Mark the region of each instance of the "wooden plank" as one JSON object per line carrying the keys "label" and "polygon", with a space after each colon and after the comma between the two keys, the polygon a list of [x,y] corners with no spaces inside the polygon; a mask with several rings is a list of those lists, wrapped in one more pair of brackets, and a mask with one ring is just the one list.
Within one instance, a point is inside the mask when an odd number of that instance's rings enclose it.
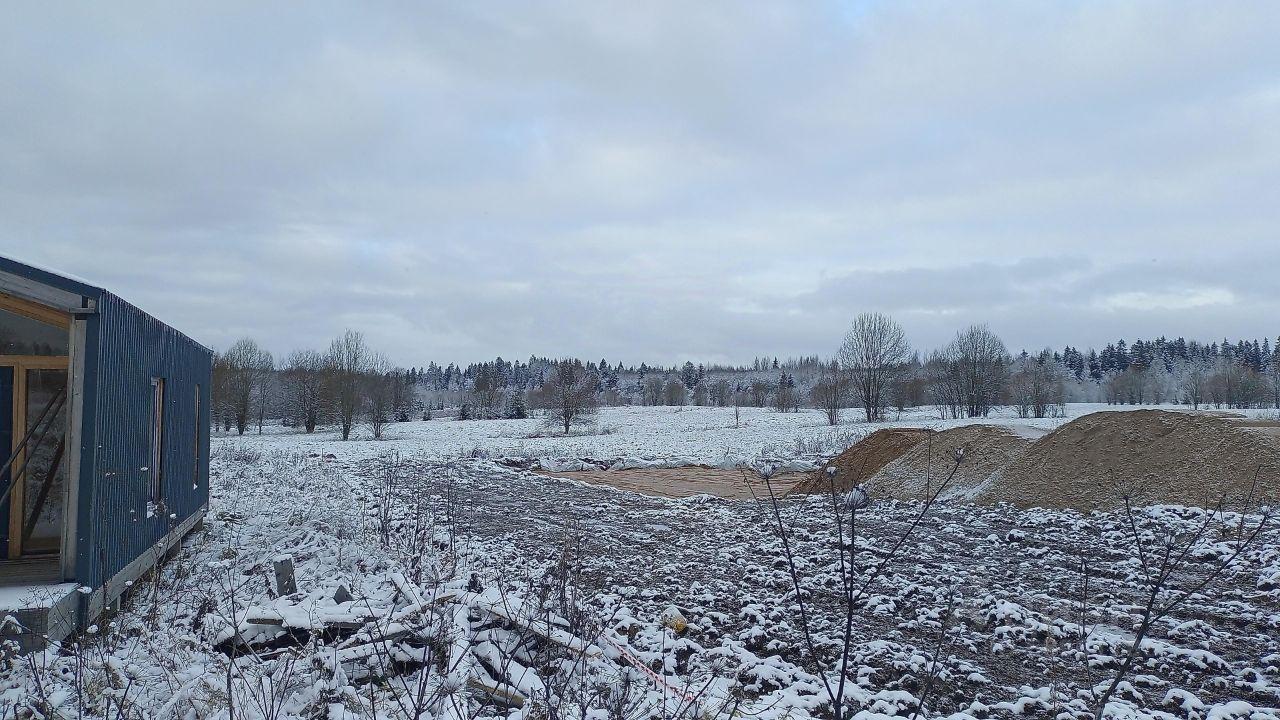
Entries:
{"label": "wooden plank", "polygon": [[363,627],[370,621],[383,616],[378,612],[362,609],[339,610],[334,608],[299,610],[307,619],[308,625],[291,625],[286,622],[286,614],[277,609],[270,607],[252,606],[245,612],[244,623],[259,625],[270,625],[314,630],[326,628],[358,629]]}
{"label": "wooden plank", "polygon": [[51,584],[59,581],[60,569],[57,556],[29,556],[25,558],[4,561],[0,561],[0,586],[18,586],[36,584]]}
{"label": "wooden plank", "polygon": [[504,683],[498,683],[472,675],[467,680],[468,687],[481,693],[509,707],[522,708],[527,699],[513,687]]}
{"label": "wooden plank", "polygon": [[566,631],[539,620],[526,619],[519,616],[496,603],[477,598],[472,602],[476,606],[535,634],[542,638],[578,653],[583,653],[590,657],[599,657],[603,654],[601,649],[586,642]]}

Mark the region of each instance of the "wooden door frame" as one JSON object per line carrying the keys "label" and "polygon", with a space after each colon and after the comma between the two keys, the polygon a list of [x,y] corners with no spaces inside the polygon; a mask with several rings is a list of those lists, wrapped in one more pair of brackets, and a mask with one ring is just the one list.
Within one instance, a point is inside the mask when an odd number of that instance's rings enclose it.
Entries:
{"label": "wooden door frame", "polygon": [[[26,374],[28,370],[62,370],[68,373],[68,392],[70,389],[69,356],[58,356],[0,355],[0,367],[14,367],[12,415],[13,421],[12,444],[6,455],[14,452],[26,434],[28,411]],[[25,491],[26,481],[15,485],[9,499],[9,535],[8,560],[22,557],[25,514]],[[25,450],[15,456],[10,470],[11,480],[15,469],[22,467],[25,472]],[[66,404],[67,418],[69,431],[71,415],[70,405]],[[64,529],[69,508],[63,507]],[[65,503],[66,492],[57,501]]]}

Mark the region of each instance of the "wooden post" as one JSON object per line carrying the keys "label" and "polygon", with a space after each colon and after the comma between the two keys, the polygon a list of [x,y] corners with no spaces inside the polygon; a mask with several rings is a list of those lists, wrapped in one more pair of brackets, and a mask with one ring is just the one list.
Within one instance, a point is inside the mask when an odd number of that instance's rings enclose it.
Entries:
{"label": "wooden post", "polygon": [[333,599],[336,604],[340,604],[350,602],[355,599],[353,597],[344,585],[339,585],[333,597]]}
{"label": "wooden post", "polygon": [[273,562],[277,591],[280,596],[292,595],[297,592],[292,557],[287,555],[282,555],[275,558]]}

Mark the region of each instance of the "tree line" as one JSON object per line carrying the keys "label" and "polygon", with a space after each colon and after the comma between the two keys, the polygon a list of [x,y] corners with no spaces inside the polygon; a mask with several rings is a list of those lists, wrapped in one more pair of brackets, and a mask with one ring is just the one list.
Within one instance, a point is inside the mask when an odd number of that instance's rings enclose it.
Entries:
{"label": "tree line", "polygon": [[[334,425],[347,441],[357,426],[365,423],[374,439],[381,439],[388,423],[408,421],[417,415],[430,421],[433,411],[444,411],[446,401],[423,393],[419,373],[392,366],[385,355],[370,348],[362,333],[348,330],[332,341],[326,351],[306,349],[292,351],[281,364],[252,338],[241,339],[214,358],[212,421],[215,428],[240,434],[255,425],[260,434],[268,420],[280,420],[309,434],[324,425]],[[507,380],[496,363],[481,366],[464,385],[454,416],[460,419],[503,417],[526,418],[530,399],[546,411],[547,420],[566,433],[589,418],[597,406],[598,379],[579,361],[567,359],[538,364],[535,386],[515,393],[506,392]]]}
{"label": "tree line", "polygon": [[307,432],[332,424],[347,440],[358,425],[366,424],[374,438],[381,438],[387,423],[442,417],[461,419],[527,418],[537,408],[564,432],[589,421],[595,407],[616,405],[758,407],[793,413],[803,407],[821,409],[832,424],[839,422],[843,411],[856,408],[867,421],[883,420],[889,411],[932,406],[942,418],[980,417],[997,407],[1010,407],[1023,417],[1043,417],[1060,413],[1067,401],[1130,404],[1184,403],[1193,407],[1280,407],[1280,339],[1202,342],[1180,338],[1113,342],[1100,351],[1073,348],[1011,354],[1001,339],[984,324],[965,328],[945,345],[923,354],[908,344],[902,326],[885,314],[867,312],[855,318],[836,351],[826,359],[816,355],[785,359],[761,355],[744,367],[687,363],[670,366],[531,356],[527,361],[496,360],[471,364],[401,368],[368,346],[362,333],[349,330],[332,341],[326,350],[297,349],[280,362],[251,338],[242,339],[217,356],[214,371],[214,424],[223,430],[240,432],[276,419]]}
{"label": "tree line", "polygon": [[322,424],[337,424],[345,441],[359,422],[367,422],[375,438],[380,438],[386,425],[393,420],[409,420],[405,413],[409,405],[410,387],[403,371],[394,369],[384,355],[371,349],[360,332],[349,330],[333,340],[325,352],[303,349],[292,352],[278,366],[271,353],[249,338],[243,338],[215,357],[213,369],[213,423],[227,433],[234,429],[241,435],[254,422],[260,433],[266,419],[286,418],[309,433]]}

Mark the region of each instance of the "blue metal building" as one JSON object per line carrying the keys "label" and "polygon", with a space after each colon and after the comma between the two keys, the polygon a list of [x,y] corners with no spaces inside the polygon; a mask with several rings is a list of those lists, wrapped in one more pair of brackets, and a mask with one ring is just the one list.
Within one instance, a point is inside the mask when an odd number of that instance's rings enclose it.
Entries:
{"label": "blue metal building", "polygon": [[45,599],[17,602],[31,607],[0,607],[27,626],[23,632],[59,638],[97,615],[198,523],[207,509],[210,388],[213,352],[99,286],[0,257],[0,458],[6,458],[0,479],[0,586],[28,588]]}

